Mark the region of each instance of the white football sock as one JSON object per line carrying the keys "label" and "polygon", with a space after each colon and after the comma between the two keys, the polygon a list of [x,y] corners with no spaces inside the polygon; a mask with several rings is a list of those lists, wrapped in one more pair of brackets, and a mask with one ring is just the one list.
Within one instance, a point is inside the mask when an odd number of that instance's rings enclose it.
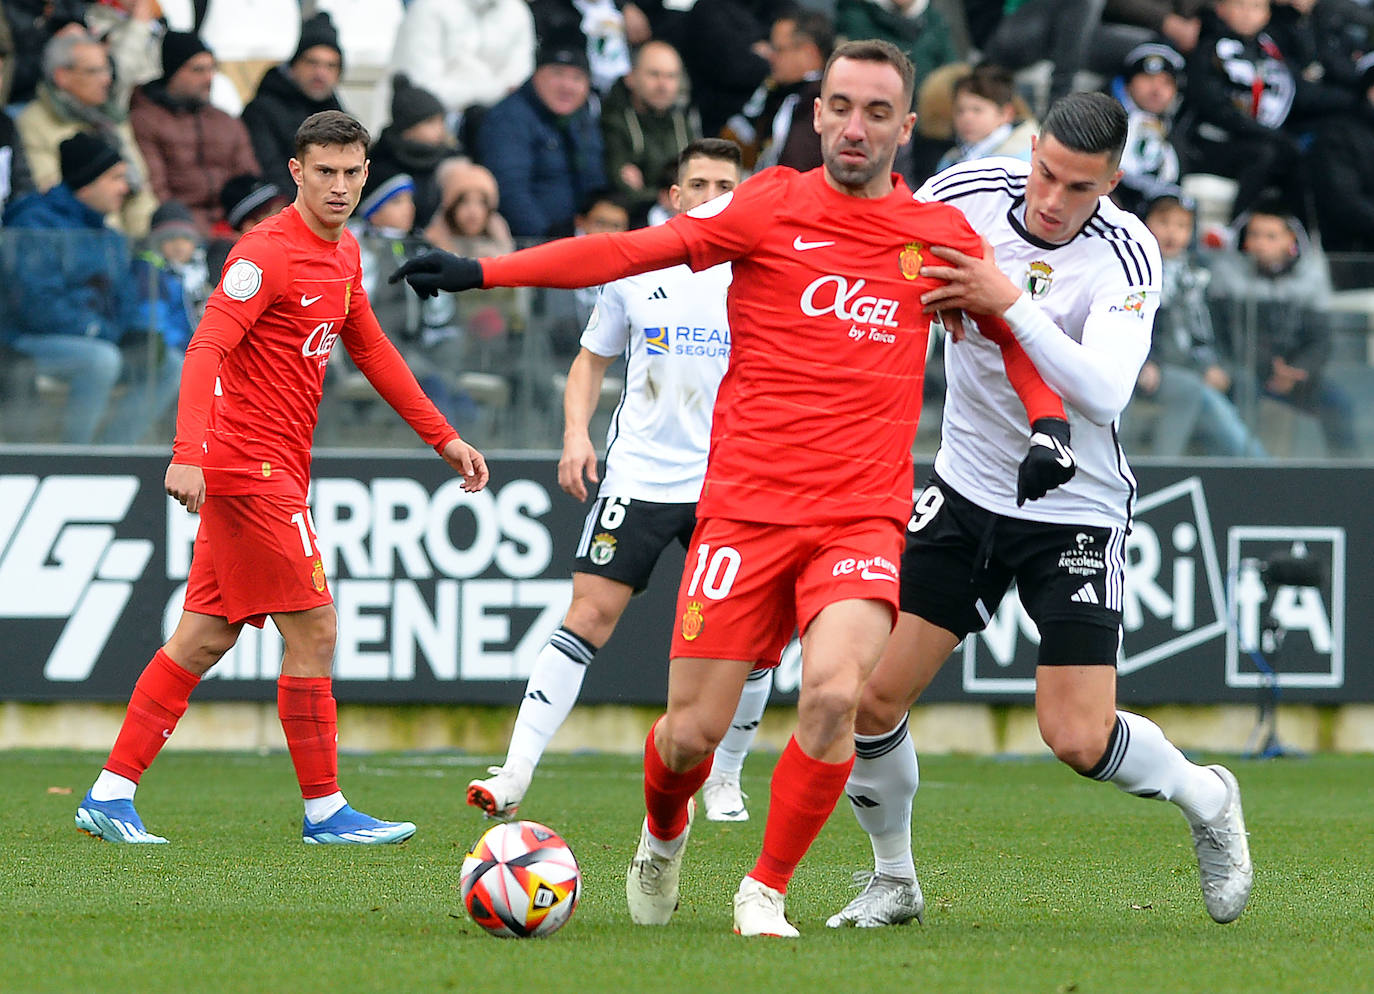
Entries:
{"label": "white football sock", "polygon": [[911,845],[911,822],[912,806],[919,784],[919,767],[914,745],[909,734],[908,719],[906,715],[891,732],[875,736],[855,735],[856,757],[844,790],[861,828],[869,834],[875,858],[875,871],[886,876],[915,880],[915,873]]}
{"label": "white football sock", "polygon": [[647,834],[649,850],[664,858],[673,858],[682,848],[687,838],[687,830],[685,830],[672,840],[660,840],[650,832]]}
{"label": "white football sock", "polygon": [[520,706],[508,749],[507,764],[520,764],[532,771],[538,764],[550,741],[567,718],[578,698],[586,671],[597,649],[572,631],[561,627],[553,634],[537,656]]}
{"label": "white football sock", "polygon": [[93,800],[104,802],[122,799],[130,800],[134,798],[137,786],[135,782],[127,778],[103,769],[89,792]]}
{"label": "white football sock", "polygon": [[1111,782],[1124,791],[1140,796],[1170,801],[1180,807],[1190,822],[1208,821],[1219,813],[1226,801],[1226,786],[1212,770],[1192,764],[1165,736],[1161,729],[1146,717],[1117,710],[1117,719],[1104,756],[1094,769],[1085,774],[1094,779]]}
{"label": "white football sock", "polygon": [[773,668],[753,671],[746,681],[730,726],[715,751],[712,768],[712,777],[721,776],[738,780],[747,753],[755,737],[773,685]]}
{"label": "white football sock", "polygon": [[341,792],[337,791],[324,797],[304,799],[305,817],[310,822],[317,825],[331,817],[347,804],[345,797]]}

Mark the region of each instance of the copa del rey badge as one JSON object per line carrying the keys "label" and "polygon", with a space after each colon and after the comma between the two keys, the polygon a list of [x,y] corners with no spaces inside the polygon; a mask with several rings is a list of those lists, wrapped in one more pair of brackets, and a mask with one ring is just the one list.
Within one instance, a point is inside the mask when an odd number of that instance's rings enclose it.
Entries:
{"label": "copa del rey badge", "polygon": [[704,619],[702,611],[703,605],[699,602],[694,600],[689,602],[682,620],[682,633],[684,640],[689,641],[695,640],[702,632],[704,625]]}
{"label": "copa del rey badge", "polygon": [[924,246],[918,242],[913,242],[905,245],[899,256],[899,266],[902,276],[908,280],[914,280],[919,276],[922,263],[922,255]]}

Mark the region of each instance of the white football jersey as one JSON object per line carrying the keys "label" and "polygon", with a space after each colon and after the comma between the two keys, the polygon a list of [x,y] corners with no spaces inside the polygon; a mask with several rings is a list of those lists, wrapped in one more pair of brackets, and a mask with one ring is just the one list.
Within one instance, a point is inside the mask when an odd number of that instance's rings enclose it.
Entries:
{"label": "white football jersey", "polygon": [[695,503],[699,498],[707,462],[713,409],[718,388],[727,367],[731,347],[725,299],[733,275],[729,263],[694,273],[684,264],[618,280],[602,287],[580,344],[600,356],[626,355],[625,388],[608,430],[605,472],[599,493],[604,495],[664,503]]}
{"label": "white football jersey", "polygon": [[973,228],[990,242],[999,268],[1025,292],[1004,316],[1047,384],[1064,399],[1078,468],[1073,480],[1018,509],[1015,501],[1018,466],[1028,450],[1029,428],[1025,410],[1007,379],[1000,348],[974,330],[946,347],[947,387],[941,445],[934,462],[937,473],[965,497],[994,512],[1027,520],[1121,527],[1129,523],[1136,484],[1117,439],[1117,419],[1128,402],[1149,348],[1162,271],[1157,242],[1140,220],[1104,199],[1081,231],[1061,246],[1031,236],[1024,226],[1024,198],[1030,163],[1001,156],[961,163],[931,178],[916,192],[917,199],[942,201],[962,209]]}

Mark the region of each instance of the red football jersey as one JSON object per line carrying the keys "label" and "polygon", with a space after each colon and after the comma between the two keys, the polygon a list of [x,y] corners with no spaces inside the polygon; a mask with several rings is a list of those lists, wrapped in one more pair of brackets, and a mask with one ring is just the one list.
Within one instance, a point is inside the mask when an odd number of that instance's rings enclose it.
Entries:
{"label": "red football jersey", "polygon": [[802,173],[774,167],[757,174],[729,194],[668,222],[686,244],[694,270],[731,260],[734,273],[727,304],[732,338],[731,360],[715,405],[709,464],[698,508],[699,516],[784,524],[811,524],[882,515],[904,523],[910,512],[913,444],[920,410],[930,322],[919,297],[940,283],[918,275],[929,245],[938,244],[981,256],[981,242],[960,211],[944,204],[915,202],[905,183],[894,174],[895,190],[881,199],[862,199],[839,193],[826,183],[821,168]]}
{"label": "red football jersey", "polygon": [[220,283],[208,301],[206,316],[188,348],[188,366],[201,367],[196,349],[208,343],[227,349],[219,364],[213,399],[202,431],[186,394],[197,390],[185,374],[173,462],[201,464],[210,494],[306,493],[311,448],[328,360],[335,344],[342,340],[365,373],[428,443],[439,446],[457,435],[422,392],[377,324],[361,282],[360,251],[355,237],[345,229],[337,243],[323,239],[310,230],[292,205],[245,234],[229,254]]}

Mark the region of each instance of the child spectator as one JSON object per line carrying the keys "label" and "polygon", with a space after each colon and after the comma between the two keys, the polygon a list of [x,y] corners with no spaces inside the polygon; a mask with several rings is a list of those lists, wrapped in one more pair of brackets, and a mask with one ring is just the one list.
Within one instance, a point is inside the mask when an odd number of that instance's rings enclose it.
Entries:
{"label": "child spectator", "polygon": [[434,247],[469,257],[483,257],[506,254],[514,250],[515,244],[508,225],[498,212],[499,194],[497,183],[491,171],[466,159],[453,159],[440,168],[439,175],[444,198],[441,209],[425,230],[425,238]]}
{"label": "child spectator", "polygon": [[1353,426],[1353,401],[1344,389],[1322,376],[1331,349],[1330,278],[1325,258],[1311,242],[1299,221],[1280,201],[1262,201],[1238,221],[1237,249],[1219,253],[1212,264],[1210,294],[1219,339],[1229,345],[1232,356],[1254,355],[1256,362],[1251,374],[1264,395],[1318,416],[1330,455],[1355,456],[1358,449]]}
{"label": "child spectator", "polygon": [[1170,139],[1178,95],[1178,79],[1184,67],[1183,56],[1163,44],[1148,43],[1137,46],[1128,54],[1124,71],[1112,84],[1112,94],[1126,109],[1128,116],[1128,136],[1120,164],[1123,174],[1112,198],[1125,209],[1135,212],[1177,183],[1180,175],[1179,156]]}
{"label": "child spectator", "polygon": [[943,156],[936,167],[938,171],[960,162],[996,155],[1010,156],[1029,161],[1031,150],[1031,137],[1039,131],[1039,123],[1028,115],[1017,125],[1018,108],[1012,76],[1007,70],[995,65],[983,63],[955,82],[953,109],[956,146]]}
{"label": "child spectator", "polygon": [[232,178],[225,183],[219,195],[225,218],[213,226],[207,252],[207,266],[211,287],[217,284],[229,251],[239,238],[262,220],[280,211],[289,201],[285,193],[274,183],[258,175],[244,174]]}
{"label": "child spectator", "polygon": [[133,267],[136,293],[142,310],[144,326],[159,333],[169,349],[183,355],[209,292],[200,231],[190,210],[178,201],[170,201],[160,206],[153,216],[146,248],[134,258]]}
{"label": "child spectator", "polygon": [[1152,438],[1151,450],[1155,455],[1175,457],[1185,454],[1193,441],[1205,455],[1263,457],[1265,451],[1251,433],[1228,397],[1232,379],[1218,357],[1205,294],[1211,275],[1189,255],[1194,240],[1195,206],[1176,189],[1156,195],[1144,210],[1145,223],[1159,243],[1163,269],[1160,307],[1156,313],[1150,354],[1139,375],[1134,396],[1154,402],[1154,415],[1146,426],[1140,405],[1131,406],[1124,420],[1137,428],[1147,428]]}

